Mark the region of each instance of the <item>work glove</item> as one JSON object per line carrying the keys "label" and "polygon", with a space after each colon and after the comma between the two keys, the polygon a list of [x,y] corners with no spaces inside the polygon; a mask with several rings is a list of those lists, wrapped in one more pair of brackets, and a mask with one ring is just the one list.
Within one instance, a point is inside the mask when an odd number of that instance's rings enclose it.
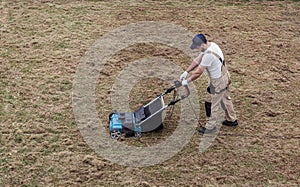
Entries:
{"label": "work glove", "polygon": [[188,72],[186,70],[185,72],[181,74],[180,79],[181,80],[183,80],[187,78],[188,74]]}
{"label": "work glove", "polygon": [[185,78],[182,82],[183,87],[184,86],[187,86],[188,84],[188,82]]}

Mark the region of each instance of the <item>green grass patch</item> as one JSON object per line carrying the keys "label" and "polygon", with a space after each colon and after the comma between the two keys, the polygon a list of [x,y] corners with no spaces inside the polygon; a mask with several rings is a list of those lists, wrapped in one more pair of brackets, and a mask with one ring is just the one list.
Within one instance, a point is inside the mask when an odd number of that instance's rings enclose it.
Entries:
{"label": "green grass patch", "polygon": [[65,49],[70,48],[70,46],[68,42],[66,41],[62,41],[58,42],[55,42],[54,45],[54,49],[57,50]]}
{"label": "green grass patch", "polygon": [[73,85],[71,84],[73,83],[67,80],[63,81],[60,85],[60,91],[62,91],[62,92],[71,90]]}
{"label": "green grass patch", "polygon": [[11,57],[11,56],[14,52],[15,51],[13,47],[10,48],[2,49],[1,48],[0,55],[1,53],[1,57],[6,58]]}

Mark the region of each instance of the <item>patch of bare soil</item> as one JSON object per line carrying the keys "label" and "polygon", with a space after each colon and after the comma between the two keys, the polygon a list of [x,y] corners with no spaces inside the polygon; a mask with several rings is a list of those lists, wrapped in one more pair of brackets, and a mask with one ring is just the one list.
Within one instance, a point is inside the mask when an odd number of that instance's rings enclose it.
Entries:
{"label": "patch of bare soil", "polygon": [[[4,186],[137,186],[210,186],[226,185],[249,186],[299,186],[299,161],[299,134],[300,52],[300,5],[298,1],[153,1],[60,1],[44,0],[40,1],[0,1],[0,33],[1,37],[0,62],[0,184]],[[172,158],[158,165],[144,168],[127,167],[112,163],[100,157],[86,143],[80,133],[73,115],[72,104],[72,82],[81,58],[91,45],[104,34],[120,26],[139,21],[167,21],[180,25],[195,33],[201,32],[207,35],[208,39],[218,43],[222,48],[233,79],[231,90],[233,101],[238,114],[239,126],[235,128],[223,127],[210,149],[200,154],[198,148],[202,136],[196,132],[187,146]],[[190,59],[180,51],[160,44],[148,43],[135,45],[121,51],[109,60],[101,72],[95,92],[97,97],[96,103],[98,115],[108,127],[108,115],[112,110],[110,98],[114,81],[120,72],[130,63],[144,57],[163,57],[184,68],[188,67]],[[134,86],[130,94],[130,106],[132,111],[149,101],[171,85],[159,79],[145,79]],[[142,146],[150,146],[162,141],[172,134],[178,123],[180,107],[175,107],[172,118],[165,120],[165,129],[156,133],[147,133],[139,140],[132,138],[122,138],[121,141],[129,145]],[[203,101],[206,89],[206,79],[203,77],[195,82],[199,94],[201,107],[200,123],[205,125],[205,118]]]}

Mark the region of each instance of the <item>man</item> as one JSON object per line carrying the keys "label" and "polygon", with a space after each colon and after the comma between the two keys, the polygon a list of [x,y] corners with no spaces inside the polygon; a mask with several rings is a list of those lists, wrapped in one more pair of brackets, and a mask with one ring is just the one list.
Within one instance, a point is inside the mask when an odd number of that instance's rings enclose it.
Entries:
{"label": "man", "polygon": [[[230,126],[237,126],[238,124],[232,102],[228,92],[228,87],[230,83],[230,78],[229,73],[225,64],[223,52],[217,44],[213,42],[208,42],[203,34],[197,34],[192,41],[191,49],[196,49],[200,51],[199,56],[193,60],[191,64],[188,68],[180,77],[182,81],[182,85],[186,85],[190,82],[196,80],[206,69],[210,80],[210,85],[207,90],[210,94],[211,102],[206,101],[205,104],[206,113],[208,120],[205,127],[201,127],[198,132],[205,133],[215,133],[217,130],[218,107],[221,105],[225,112],[226,120],[222,122],[223,125]],[[195,69],[196,69],[190,77],[187,80],[188,73]]]}

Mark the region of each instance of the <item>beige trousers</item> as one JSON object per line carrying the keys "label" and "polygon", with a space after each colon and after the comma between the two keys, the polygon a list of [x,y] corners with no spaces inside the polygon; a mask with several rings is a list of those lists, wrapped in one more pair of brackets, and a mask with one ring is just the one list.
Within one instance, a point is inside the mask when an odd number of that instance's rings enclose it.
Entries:
{"label": "beige trousers", "polygon": [[222,72],[222,77],[215,79],[210,79],[211,83],[215,88],[215,93],[209,95],[206,99],[207,102],[211,102],[211,116],[209,117],[205,127],[208,129],[212,129],[212,128],[216,127],[217,123],[223,120],[223,116],[219,116],[219,111],[218,113],[220,106],[221,106],[225,112],[225,119],[232,122],[236,120],[236,113],[234,110],[232,100],[230,96],[229,97],[229,92],[228,88],[226,89],[224,88],[228,87],[229,78],[229,74]]}

